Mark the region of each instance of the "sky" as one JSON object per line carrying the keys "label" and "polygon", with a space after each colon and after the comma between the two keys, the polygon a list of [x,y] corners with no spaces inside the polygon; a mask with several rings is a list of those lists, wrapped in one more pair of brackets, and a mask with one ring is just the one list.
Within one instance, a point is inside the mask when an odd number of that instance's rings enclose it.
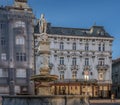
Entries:
{"label": "sky", "polygon": [[[40,15],[43,13],[45,16],[46,20],[52,24],[52,26],[68,27],[79,28],[89,28],[96,23],[96,25],[100,26],[104,26],[105,30],[111,35],[114,37],[113,45],[112,49],[113,53],[113,59],[120,57],[120,46],[119,48],[120,42],[120,0],[28,0],[28,3],[31,8],[32,8],[34,13],[37,18],[40,18]],[[0,0],[0,5],[12,5],[14,0]]]}

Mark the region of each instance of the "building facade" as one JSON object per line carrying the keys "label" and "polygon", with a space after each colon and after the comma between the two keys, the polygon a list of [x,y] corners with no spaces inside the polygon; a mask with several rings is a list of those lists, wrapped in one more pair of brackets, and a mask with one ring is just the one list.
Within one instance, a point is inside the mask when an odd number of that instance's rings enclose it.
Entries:
{"label": "building facade", "polygon": [[[102,26],[93,26],[89,29],[73,28],[57,27],[53,27],[48,23],[47,29],[47,33],[49,37],[50,43],[51,55],[50,53],[49,60],[51,69],[49,73],[57,75],[59,76],[59,80],[52,84],[53,86],[54,94],[88,94],[92,97],[109,97],[110,95],[112,80],[111,80],[112,50],[112,45],[113,37],[108,34]],[[40,61],[40,57],[36,56],[36,74],[39,74]],[[35,33],[38,33],[37,28],[35,28]]]}
{"label": "building facade", "polygon": [[13,94],[11,95],[23,93],[27,94],[32,92],[31,86],[32,84],[30,81],[30,76],[32,75],[33,71],[33,52],[32,48],[33,32],[33,22],[34,16],[32,12],[32,10],[27,4],[27,0],[15,0],[13,6],[0,7],[0,94]]}
{"label": "building facade", "polygon": [[112,84],[113,82],[112,87],[112,93],[116,96],[114,97],[120,98],[120,58],[119,58],[115,60],[113,60],[112,67]]}

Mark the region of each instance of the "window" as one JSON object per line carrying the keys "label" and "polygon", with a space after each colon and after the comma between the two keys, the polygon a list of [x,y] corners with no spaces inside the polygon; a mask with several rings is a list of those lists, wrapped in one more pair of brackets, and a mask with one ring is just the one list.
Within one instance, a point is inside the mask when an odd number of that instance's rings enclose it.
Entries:
{"label": "window", "polygon": [[26,61],[26,53],[16,53],[16,61]]}
{"label": "window", "polygon": [[8,77],[8,71],[9,70],[5,69],[0,68],[0,77]]}
{"label": "window", "polygon": [[76,65],[76,58],[73,58],[72,61],[72,65]]}
{"label": "window", "polygon": [[76,43],[73,43],[72,48],[74,50],[76,50]]}
{"label": "window", "polygon": [[25,27],[25,22],[19,21],[15,22],[15,25],[13,26],[18,27]]}
{"label": "window", "polygon": [[60,71],[60,79],[63,80],[64,78],[64,71]]}
{"label": "window", "polygon": [[84,78],[85,80],[89,80],[89,72],[90,71],[86,70],[84,72]]}
{"label": "window", "polygon": [[62,42],[60,42],[60,50],[64,50],[64,43]]}
{"label": "window", "polygon": [[6,53],[2,53],[1,56],[1,60],[6,61]]}
{"label": "window", "polygon": [[9,92],[9,87],[7,86],[1,86],[0,89],[0,93],[6,94],[4,93],[8,94]]}
{"label": "window", "polygon": [[103,80],[103,73],[99,73],[99,80]]}
{"label": "window", "polygon": [[103,51],[105,51],[105,44],[103,44]]}
{"label": "window", "polygon": [[101,44],[99,44],[98,47],[98,51],[101,51]]}
{"label": "window", "polygon": [[105,62],[104,63],[104,58],[99,58],[98,63],[98,65],[103,66]]}
{"label": "window", "polygon": [[77,71],[72,71],[72,79],[77,79]]}
{"label": "window", "polygon": [[26,76],[26,69],[16,69],[16,77],[21,77],[25,78]]}
{"label": "window", "polygon": [[60,65],[64,65],[64,57],[60,57]]}
{"label": "window", "polygon": [[4,29],[5,27],[5,23],[1,23],[0,26],[1,29]]}
{"label": "window", "polygon": [[16,44],[19,45],[24,45],[25,41],[24,37],[22,36],[17,36],[16,39]]}
{"label": "window", "polygon": [[85,65],[88,66],[89,64],[89,58],[85,58]]}
{"label": "window", "polygon": [[87,42],[85,45],[85,51],[88,51],[89,50],[89,46]]}
{"label": "window", "polygon": [[20,86],[15,86],[15,93],[20,93]]}
{"label": "window", "polygon": [[4,37],[1,37],[1,45],[4,46],[6,44],[5,39]]}
{"label": "window", "polygon": [[0,24],[0,28],[2,29],[3,28],[3,24]]}

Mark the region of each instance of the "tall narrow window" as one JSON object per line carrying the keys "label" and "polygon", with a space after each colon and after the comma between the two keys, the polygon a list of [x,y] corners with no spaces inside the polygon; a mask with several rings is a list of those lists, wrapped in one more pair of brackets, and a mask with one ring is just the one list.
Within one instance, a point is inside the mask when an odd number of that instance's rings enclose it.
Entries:
{"label": "tall narrow window", "polygon": [[86,70],[84,72],[84,78],[85,80],[89,80],[89,72],[90,71]]}
{"label": "tall narrow window", "polygon": [[72,79],[77,79],[77,71],[72,71]]}
{"label": "tall narrow window", "polygon": [[99,80],[103,80],[104,79],[103,74],[104,73],[99,73]]}
{"label": "tall narrow window", "polygon": [[89,46],[87,42],[85,45],[85,51],[88,51],[89,50]]}
{"label": "tall narrow window", "polygon": [[72,48],[74,50],[76,50],[76,43],[73,43]]}
{"label": "tall narrow window", "polygon": [[1,22],[0,26],[1,30],[3,28],[3,24]]}
{"label": "tall narrow window", "polygon": [[63,80],[64,78],[64,71],[61,70],[60,73],[60,79]]}
{"label": "tall narrow window", "polygon": [[105,51],[105,44],[103,44],[103,51]]}
{"label": "tall narrow window", "polygon": [[72,58],[72,65],[76,65],[76,58]]}
{"label": "tall narrow window", "polygon": [[64,65],[64,57],[60,57],[60,65]]}
{"label": "tall narrow window", "polygon": [[6,43],[5,38],[3,37],[1,37],[1,44],[3,47]]}
{"label": "tall narrow window", "polygon": [[99,44],[98,47],[98,51],[101,51],[101,44]]}
{"label": "tall narrow window", "polygon": [[64,43],[62,42],[60,42],[60,50],[64,50]]}
{"label": "tall narrow window", "polygon": [[89,58],[85,58],[85,65],[88,66],[89,64]]}

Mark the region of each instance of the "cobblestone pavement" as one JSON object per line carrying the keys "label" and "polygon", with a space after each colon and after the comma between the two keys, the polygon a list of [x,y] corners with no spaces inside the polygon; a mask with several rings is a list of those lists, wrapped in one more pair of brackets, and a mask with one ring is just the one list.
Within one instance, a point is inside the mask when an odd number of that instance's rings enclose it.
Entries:
{"label": "cobblestone pavement", "polygon": [[93,103],[95,104],[89,104],[92,105],[120,105],[120,103],[95,103],[97,104]]}
{"label": "cobblestone pavement", "polygon": [[90,100],[90,102],[91,104],[89,105],[120,105],[120,99],[115,100],[115,102],[111,102],[111,100],[109,99],[104,99],[106,100],[102,99],[103,100]]}

